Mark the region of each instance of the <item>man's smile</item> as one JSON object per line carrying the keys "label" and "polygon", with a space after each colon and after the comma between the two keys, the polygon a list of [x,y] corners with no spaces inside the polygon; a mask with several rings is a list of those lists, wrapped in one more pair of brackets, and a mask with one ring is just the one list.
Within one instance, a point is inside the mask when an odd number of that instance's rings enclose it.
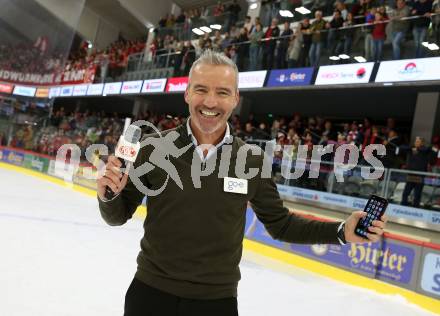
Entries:
{"label": "man's smile", "polygon": [[220,113],[219,112],[203,110],[199,110],[199,112],[202,116],[210,118],[216,117],[220,115]]}

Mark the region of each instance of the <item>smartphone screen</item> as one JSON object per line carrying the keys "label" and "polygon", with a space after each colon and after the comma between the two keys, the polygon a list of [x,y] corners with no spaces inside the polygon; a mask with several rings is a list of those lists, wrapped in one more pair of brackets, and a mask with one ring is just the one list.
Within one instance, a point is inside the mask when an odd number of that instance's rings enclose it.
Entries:
{"label": "smartphone screen", "polygon": [[362,238],[367,238],[367,233],[372,233],[367,230],[372,224],[373,221],[380,218],[385,212],[388,202],[387,200],[381,197],[375,195],[371,195],[366,205],[364,211],[368,215],[364,218],[360,219],[355,229],[355,233],[359,236],[364,237]]}

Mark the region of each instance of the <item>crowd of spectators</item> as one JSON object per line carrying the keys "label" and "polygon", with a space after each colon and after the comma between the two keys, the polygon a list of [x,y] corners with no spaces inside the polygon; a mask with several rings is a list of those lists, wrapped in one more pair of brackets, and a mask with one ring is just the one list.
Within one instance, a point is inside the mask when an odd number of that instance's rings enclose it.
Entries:
{"label": "crowd of spectators", "polygon": [[[355,52],[369,61],[378,61],[384,58],[384,45],[388,40],[392,49],[392,59],[400,59],[408,45],[402,44],[412,38],[412,54],[407,50],[405,56],[424,57],[429,50],[421,44],[430,40],[440,45],[440,0],[419,0],[407,2],[403,0],[390,1],[370,0],[358,0],[350,4],[339,1],[313,1],[309,3],[314,19],[310,19],[308,14],[299,22],[292,23],[292,19],[280,17],[278,10],[285,8],[292,9],[304,4],[300,2],[269,1],[263,2],[260,16],[252,20],[248,15],[243,21],[239,21],[239,14],[245,12],[235,0],[226,4],[219,2],[215,7],[185,10],[177,16],[169,14],[159,20],[154,39],[145,51],[146,37],[138,40],[117,40],[105,49],[90,48],[87,40],[65,60],[65,54],[48,50],[49,42],[42,35],[34,43],[28,44],[10,45],[0,44],[0,69],[43,74],[77,70],[93,70],[96,82],[103,82],[107,76],[117,80],[127,68],[130,55],[147,51],[147,58],[143,59],[152,62],[154,68],[173,67],[175,76],[187,75],[192,63],[205,48],[223,52],[237,63],[240,71],[295,67],[318,66],[329,56],[336,56],[343,54],[350,56]],[[196,25],[212,25],[222,17],[222,28],[193,40],[192,27]],[[330,8],[333,12],[331,17],[324,17]]]}
{"label": "crowd of spectators", "polygon": [[0,43],[0,70],[15,71],[24,73],[43,74],[60,72],[63,68],[64,59],[64,54],[55,52],[53,54],[49,55],[40,47],[33,44],[28,44],[22,43],[15,45],[9,45],[5,43]]}
{"label": "crowd of spectators", "polygon": [[[313,20],[307,16],[298,23],[291,23],[293,20],[280,17],[277,10],[271,10],[271,15],[261,15],[254,20],[247,16],[244,22],[228,24],[227,28],[201,36],[193,48],[197,56],[202,49],[213,49],[222,51],[236,61],[241,71],[293,67],[318,66],[323,57],[336,56],[343,54],[350,56],[354,51],[368,61],[379,61],[384,58],[383,47],[387,40],[392,44],[392,59],[401,59],[403,43],[412,38],[413,43],[412,53],[408,52],[406,56],[419,58],[425,56],[429,50],[421,44],[429,40],[440,44],[440,9],[439,0],[420,0],[408,2],[401,0],[394,1],[360,0],[348,5],[341,0],[334,1],[314,2]],[[152,47],[156,53],[160,51],[162,56],[171,53],[167,66],[175,66],[174,58],[184,44],[176,32],[163,35],[159,32]],[[322,10],[328,11],[329,6],[333,9],[332,16],[325,18]],[[276,2],[271,1],[264,4],[273,6]],[[165,59],[161,58],[161,68]],[[280,30],[280,21],[284,22]],[[272,17],[268,23],[267,16]]]}
{"label": "crowd of spectators", "polygon": [[106,77],[116,78],[122,74],[127,67],[129,55],[144,52],[146,39],[142,38],[143,39],[131,40],[118,40],[110,44],[106,49],[102,50],[94,48],[90,49],[87,41],[84,41],[79,49],[75,52],[71,53],[66,63],[65,70],[82,69],[89,67],[96,67],[96,81],[101,81]]}
{"label": "crowd of spectators", "polygon": [[[0,70],[13,71],[23,73],[42,74],[40,75],[55,74],[83,70],[92,70],[98,81],[108,76],[115,78],[121,75],[126,68],[129,55],[144,51],[146,39],[144,38],[136,40],[119,40],[112,43],[105,49],[101,50],[94,48],[89,48],[89,42],[83,41],[79,48],[71,52],[66,59],[66,52],[58,52],[49,50],[47,40],[40,37],[33,43],[22,43],[15,45],[0,43]],[[93,80],[93,76],[85,79]]]}
{"label": "crowd of spectators", "polygon": [[[297,159],[300,145],[306,146],[307,150],[305,157],[310,162],[313,156],[314,145],[333,145],[333,150],[322,156],[318,179],[309,179],[307,170],[299,179],[293,180],[292,184],[296,186],[302,186],[326,191],[329,171],[333,170],[333,163],[336,151],[341,145],[350,144],[356,146],[363,154],[366,146],[373,144],[384,144],[386,151],[384,156],[378,156],[385,168],[402,169],[423,173],[429,172],[440,173],[440,136],[434,136],[430,145],[421,137],[417,137],[411,145],[408,140],[408,135],[401,126],[396,126],[395,120],[391,118],[387,119],[385,124],[376,124],[366,117],[361,123],[356,121],[348,122],[340,122],[336,124],[331,120],[320,117],[303,118],[297,113],[291,118],[282,117],[274,120],[270,127],[264,122],[256,122],[251,115],[243,130],[237,117],[233,118],[234,133],[247,142],[261,144],[260,139],[275,139],[277,144],[281,146],[282,150],[275,153],[274,166],[273,170],[280,171],[284,155],[288,154],[293,160]],[[401,198],[402,205],[410,205],[408,198],[414,189],[414,194],[411,205],[419,208],[425,181],[425,174],[418,173],[410,175],[394,173],[389,180],[405,183]],[[358,162],[359,165],[368,165],[362,153]],[[308,164],[303,167],[308,170]],[[345,159],[349,158],[346,153]]]}
{"label": "crowd of spectators", "polygon": [[[440,45],[440,0],[387,0],[359,0],[352,2],[319,0],[308,2],[314,19],[307,17],[296,23],[279,15],[281,9],[291,10],[305,4],[301,1],[268,0],[263,2],[260,17],[253,19],[247,15],[244,21],[239,21],[239,16],[243,11],[237,0],[225,4],[219,1],[215,7],[182,11],[178,16],[169,14],[161,18],[153,40],[148,49],[155,68],[174,67],[174,76],[187,76],[192,64],[205,48],[221,51],[236,63],[240,71],[311,66],[319,66],[323,56],[350,55],[361,47],[362,55],[369,61],[379,61],[383,59],[383,48],[387,39],[392,46],[392,59],[401,59],[404,41],[412,40],[412,56],[417,58],[424,57],[427,51],[422,43],[431,40]],[[334,151],[343,144],[354,144],[362,151],[368,144],[383,144],[386,148],[386,154],[381,160],[386,168],[403,169],[424,172],[440,172],[440,137],[436,137],[430,142],[418,137],[413,144],[409,143],[407,134],[391,118],[384,124],[375,124],[371,120],[338,122],[319,117],[304,118],[296,114],[291,117],[282,117],[271,120],[256,121],[252,116],[244,123],[236,116],[231,119],[232,133],[246,141],[259,143],[263,140],[274,140],[282,146],[292,145],[291,157],[295,158],[300,145],[305,145],[309,148],[307,156],[310,160],[313,145],[334,145]],[[104,50],[91,48],[86,41],[65,60],[65,54],[48,49],[48,39],[42,36],[30,44],[7,45],[0,43],[0,70],[7,70],[40,74],[55,73],[94,68],[96,81],[111,77],[117,80],[127,68],[130,55],[145,52],[146,38],[135,40],[117,40]],[[8,145],[54,156],[62,144],[74,143],[84,150],[91,144],[98,143],[105,144],[113,152],[122,131],[123,121],[116,113],[111,115],[101,112],[76,111],[68,113],[62,108],[53,113],[49,122],[42,127],[35,124],[20,124],[10,140],[0,129],[0,145]],[[182,123],[183,118],[145,113],[136,118],[150,121],[161,130],[172,128]],[[419,206],[424,179],[415,181],[407,181],[402,199],[402,204],[408,204],[409,192],[415,191],[414,206]],[[193,41],[192,26],[220,24],[222,29],[204,35]],[[331,163],[334,157],[330,154],[323,159]],[[283,152],[278,152],[275,157],[280,159]],[[333,16],[324,18],[331,11]]]}
{"label": "crowd of spectators", "polygon": [[[333,145],[333,151],[321,157],[320,177],[325,174],[325,181],[308,179],[307,172],[293,184],[300,186],[313,186],[317,183],[322,186],[315,189],[326,190],[326,177],[333,166],[334,154],[339,146],[346,144],[356,145],[361,152],[358,164],[369,165],[362,158],[362,152],[369,144],[383,144],[386,149],[386,155],[378,157],[386,168],[403,169],[414,171],[440,173],[440,136],[433,137],[431,144],[427,144],[422,138],[418,137],[410,145],[407,130],[404,125],[399,126],[392,117],[383,122],[374,122],[367,118],[361,121],[335,121],[318,116],[312,117],[302,117],[299,113],[289,117],[281,117],[256,120],[251,114],[245,123],[236,115],[230,118],[231,133],[247,142],[264,147],[268,140],[282,146],[275,152],[273,172],[277,173],[281,167],[283,156],[287,154],[295,161],[298,157],[300,145],[307,147],[306,159],[310,162],[314,145]],[[123,128],[124,120],[116,113],[111,114],[102,112],[76,111],[68,113],[62,108],[58,108],[43,127],[30,124],[23,124],[17,127],[8,145],[13,147],[26,149],[55,157],[58,150],[63,144],[76,144],[81,148],[84,159],[86,147],[92,144],[105,144],[110,152],[114,151]],[[424,175],[415,175],[408,178],[395,180],[406,182],[402,195],[402,204],[409,205],[408,197],[414,189],[413,206],[419,207],[424,183]],[[175,117],[168,115],[145,112],[132,119],[150,121],[159,130],[166,130],[182,124],[185,118],[181,116]],[[6,145],[7,140],[4,133],[0,133],[0,143]],[[143,130],[144,133],[155,132],[151,130]]]}
{"label": "crowd of spectators", "polygon": [[[237,116],[232,119],[234,133],[246,141],[252,141],[276,139],[277,143],[281,145],[292,145],[293,150],[297,149],[300,144],[310,146],[307,157],[311,159],[313,145],[320,145],[325,146],[329,144],[334,144],[334,151],[343,144],[354,144],[361,151],[371,144],[383,144],[386,149],[386,155],[381,159],[386,168],[398,169],[408,165],[406,154],[411,147],[408,140],[409,136],[402,127],[396,126],[396,121],[390,117],[384,124],[376,124],[366,117],[363,121],[342,121],[336,122],[319,116],[304,118],[295,113],[292,118],[281,117],[274,120],[270,126],[265,122],[256,122],[252,115],[242,128]],[[440,139],[437,135],[432,141],[432,150],[429,163],[422,167],[410,166],[412,170],[425,171],[432,170],[439,171],[440,161],[437,157],[437,153],[440,146]],[[334,157],[331,153],[325,160],[332,161]],[[295,157],[295,151],[290,154]]]}
{"label": "crowd of spectators", "polygon": [[[248,16],[239,22],[239,14],[245,12],[235,0],[226,4],[219,1],[216,6],[184,10],[177,16],[169,14],[159,20],[154,39],[146,51],[149,57],[144,59],[152,61],[155,68],[174,67],[174,75],[187,75],[191,64],[204,49],[211,49],[223,52],[237,63],[240,71],[294,67],[318,66],[324,57],[346,54],[350,56],[354,50],[368,61],[382,60],[384,56],[384,45],[388,40],[391,44],[393,60],[402,58],[403,43],[410,39],[414,42],[411,55],[407,50],[406,56],[417,57],[424,57],[428,50],[421,44],[430,40],[440,45],[440,0],[395,0],[384,1],[376,0],[358,0],[349,4],[342,0],[330,1],[312,1],[307,3],[312,12],[314,19],[310,19],[308,14],[299,22],[292,23],[292,19],[280,17],[279,10],[294,8],[305,4],[301,1],[279,1],[269,0],[263,2],[260,17],[252,19]],[[34,43],[13,45],[0,44],[0,69],[39,74],[56,73],[75,70],[92,70],[95,74],[95,81],[104,81],[107,76],[116,79],[127,69],[129,55],[145,52],[146,37],[136,40],[117,40],[105,49],[90,48],[87,40],[65,60],[65,52],[57,52],[49,49],[51,43],[44,36],[40,36]],[[210,25],[219,22],[222,29],[201,36],[196,40],[191,41],[194,36],[191,30],[196,25]],[[323,17],[328,13],[330,8],[333,13],[331,17]]]}
{"label": "crowd of spectators", "polygon": [[[363,121],[336,121],[317,116],[313,117],[303,117],[299,114],[295,114],[291,117],[281,117],[257,121],[252,114],[244,124],[237,115],[231,117],[230,123],[232,134],[239,137],[248,142],[256,142],[274,140],[281,145],[293,145],[294,152],[290,153],[293,157],[297,156],[295,150],[300,145],[311,146],[307,158],[311,158],[312,146],[333,144],[335,149],[344,144],[355,144],[361,151],[371,144],[385,144],[386,154],[382,160],[385,167],[397,169],[407,166],[406,155],[407,151],[413,147],[409,145],[408,139],[407,128],[396,126],[395,120],[389,117],[384,124],[376,124],[366,117]],[[54,112],[49,121],[44,128],[33,129],[31,125],[17,129],[10,145],[14,147],[23,148],[54,156],[61,144],[72,142],[83,148],[93,143],[102,143],[108,145],[111,153],[122,131],[124,120],[116,113],[110,114],[102,112],[81,112],[77,110],[67,114],[63,107]],[[178,116],[163,115],[147,112],[137,116],[132,120],[146,120],[152,123],[160,130],[164,130],[176,127],[183,122],[184,117]],[[440,137],[436,136],[432,141],[432,158],[429,163],[421,167],[410,166],[412,170],[425,171],[432,170],[439,171],[440,161],[436,154],[440,145]],[[333,156],[329,155],[325,160],[332,161]]]}
{"label": "crowd of spectators", "polygon": [[[118,140],[122,132],[124,121],[117,113],[93,112],[76,110],[72,112],[68,112],[62,107],[54,111],[50,118],[45,122],[44,126],[36,126],[33,124],[22,124],[16,126],[13,136],[9,142],[9,146],[33,151],[51,156],[55,156],[59,148],[64,144],[76,144],[84,151],[90,144],[103,144],[107,146],[110,152],[114,152]],[[165,115],[152,115],[148,112],[135,118],[136,120],[140,119],[147,120],[154,124],[159,130],[163,130],[175,127],[181,122],[182,118],[171,118]],[[147,133],[152,131],[143,131]]]}
{"label": "crowd of spectators", "polygon": [[14,137],[11,139],[10,146],[35,151],[39,153],[55,156],[59,148],[64,144],[75,144],[84,150],[90,145],[96,143],[102,143],[108,146],[109,150],[114,150],[118,139],[122,132],[123,125],[117,114],[109,115],[100,112],[96,113],[87,111],[83,112],[75,111],[71,113],[65,113],[64,108],[60,108],[59,110],[55,111],[50,120],[46,122],[46,126],[35,129],[30,125],[24,125],[16,131]]}
{"label": "crowd of spectators", "polygon": [[173,33],[178,38],[182,40],[190,40],[192,37],[192,28],[197,27],[216,24],[221,26],[224,31],[229,31],[229,29],[239,21],[239,16],[242,11],[241,6],[235,0],[224,2],[220,1],[214,6],[203,6],[199,8],[195,8],[181,11],[179,15],[175,16],[174,14],[168,14],[160,18],[158,25],[158,31],[161,35]]}

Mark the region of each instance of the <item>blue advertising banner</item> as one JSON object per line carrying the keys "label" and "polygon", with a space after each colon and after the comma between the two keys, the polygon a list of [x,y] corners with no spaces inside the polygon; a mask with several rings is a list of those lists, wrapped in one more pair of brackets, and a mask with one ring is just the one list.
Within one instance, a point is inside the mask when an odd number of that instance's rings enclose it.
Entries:
{"label": "blue advertising banner", "polygon": [[0,149],[0,161],[6,161],[6,154],[5,156],[6,149]]}
{"label": "blue advertising banner", "polygon": [[271,71],[266,87],[276,87],[295,86],[310,85],[314,69],[315,68],[309,67],[311,68],[296,68],[276,70]]}
{"label": "blue advertising banner", "polygon": [[315,259],[369,275],[373,278],[387,279],[402,284],[410,284],[412,277],[412,272],[416,255],[414,249],[385,239],[382,243],[353,244],[341,245],[309,245],[289,244],[273,240],[267,232],[262,224],[257,219],[252,210],[248,209],[245,234],[247,238],[293,253],[302,254]]}
{"label": "blue advertising banner", "polygon": [[24,158],[24,154],[22,153],[11,150],[5,149],[1,149],[0,152],[0,160],[4,161],[4,162],[20,166],[24,165],[23,164]]}
{"label": "blue advertising banner", "polygon": [[371,275],[373,277],[378,277],[387,279],[404,284],[408,284],[411,282],[412,270],[414,262],[415,254],[413,249],[385,240],[381,243],[352,244],[342,245],[301,245],[293,244],[289,247],[295,252],[303,253],[321,260]]}
{"label": "blue advertising banner", "polygon": [[279,248],[286,249],[285,243],[275,240],[271,237],[262,224],[257,218],[255,214],[252,209],[248,207],[247,210],[246,216],[245,237],[251,239],[264,243],[264,244]]}

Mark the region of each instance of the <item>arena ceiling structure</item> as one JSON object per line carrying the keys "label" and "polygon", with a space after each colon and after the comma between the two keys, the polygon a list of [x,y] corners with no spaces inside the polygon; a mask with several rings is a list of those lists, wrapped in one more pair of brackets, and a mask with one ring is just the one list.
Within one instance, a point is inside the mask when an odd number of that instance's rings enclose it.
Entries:
{"label": "arena ceiling structure", "polygon": [[[219,1],[217,0],[163,0],[159,1],[151,0],[85,0],[83,13],[79,22],[78,30],[86,39],[89,32],[83,32],[83,25],[88,24],[87,20],[87,16],[92,15],[99,16],[101,23],[106,24],[108,29],[114,27],[118,29],[123,37],[129,39],[138,38],[145,35],[146,28],[151,28],[156,26],[161,17],[169,13],[176,15],[180,14],[180,10],[186,10],[207,7],[213,8]],[[252,0],[237,0],[242,9],[242,13],[246,13],[247,2]],[[51,2],[56,0],[34,0],[38,2]],[[233,0],[222,1],[226,6]]]}
{"label": "arena ceiling structure", "polygon": [[[155,25],[161,16],[157,15],[153,18],[151,14],[151,8],[160,5],[156,1],[126,0],[86,0],[86,7],[87,7],[98,13],[110,21],[114,21],[119,24],[125,24],[133,28],[137,28],[151,24]],[[213,6],[217,4],[219,0],[167,0],[159,2],[161,6],[166,5],[171,9],[173,5],[174,5],[183,10]],[[247,0],[237,0],[243,10],[246,8]],[[225,1],[223,0],[222,3],[229,4],[232,0]]]}
{"label": "arena ceiling structure", "polygon": [[102,16],[106,20],[109,22],[114,23],[122,27],[125,32],[136,32],[134,33],[143,32],[144,34],[146,28],[147,18],[142,16],[138,14],[132,14],[137,11],[130,9],[130,1],[106,0],[87,0],[85,4],[86,8],[88,8]]}

